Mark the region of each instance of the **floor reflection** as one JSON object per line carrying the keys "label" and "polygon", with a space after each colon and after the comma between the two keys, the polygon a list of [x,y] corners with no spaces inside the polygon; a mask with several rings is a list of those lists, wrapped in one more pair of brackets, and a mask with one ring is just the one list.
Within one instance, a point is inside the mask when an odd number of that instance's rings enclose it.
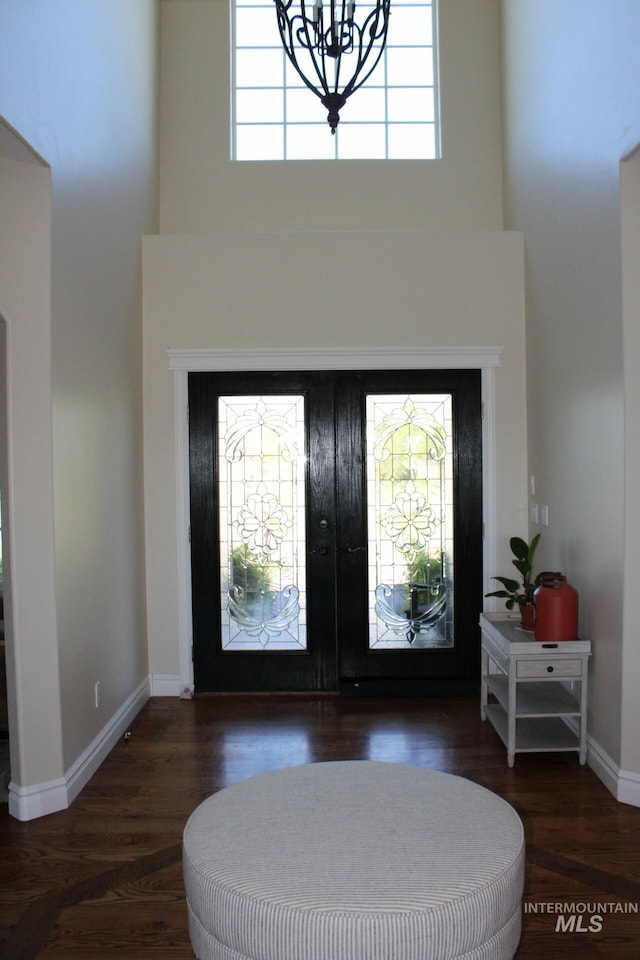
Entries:
{"label": "floor reflection", "polygon": [[221,744],[222,760],[222,781],[225,786],[268,771],[312,762],[313,758],[307,730],[296,724],[271,720],[268,724],[258,721],[252,722],[237,721],[224,731]]}
{"label": "floor reflection", "polygon": [[445,763],[444,752],[440,747],[436,738],[429,736],[428,730],[410,731],[390,728],[389,724],[385,723],[377,729],[369,730],[366,759],[373,760],[400,763],[431,768],[439,768]]}
{"label": "floor reflection", "polygon": [[421,701],[419,712],[406,701],[402,701],[403,710],[399,713],[397,702],[350,701],[340,698],[309,697],[292,701],[287,698],[264,705],[254,701],[246,715],[227,717],[215,748],[220,760],[217,779],[219,788],[271,770],[309,763],[340,760],[376,760],[446,770],[451,762],[452,743],[443,712],[435,702]]}

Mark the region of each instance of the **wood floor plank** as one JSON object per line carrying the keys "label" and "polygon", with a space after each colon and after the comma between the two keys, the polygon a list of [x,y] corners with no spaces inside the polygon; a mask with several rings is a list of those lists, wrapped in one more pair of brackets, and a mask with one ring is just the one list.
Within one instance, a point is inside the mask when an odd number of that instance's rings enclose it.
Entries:
{"label": "wood floor plank", "polygon": [[[150,700],[132,726],[130,739],[120,741],[70,809],[26,824],[14,820],[0,807],[0,956],[9,960],[191,960],[180,855],[182,832],[189,814],[212,792],[261,772],[304,763],[339,760],[368,759],[407,763],[465,776],[500,794],[517,809],[525,826],[527,854],[522,940],[516,960],[640,958],[640,913],[630,909],[640,903],[640,809],[617,803],[588,767],[580,767],[574,754],[519,755],[513,768],[507,766],[504,747],[489,724],[480,722],[478,702],[472,698],[396,699],[355,699],[313,695],[239,695]],[[566,913],[546,911],[549,904],[564,910],[581,905],[605,905],[600,930],[586,929],[594,911],[582,914],[582,927],[570,929]]]}

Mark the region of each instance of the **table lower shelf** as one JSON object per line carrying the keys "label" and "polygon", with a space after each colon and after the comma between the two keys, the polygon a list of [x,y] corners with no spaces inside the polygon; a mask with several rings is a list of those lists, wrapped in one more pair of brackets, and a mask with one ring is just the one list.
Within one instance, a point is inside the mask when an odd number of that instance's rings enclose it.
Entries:
{"label": "table lower shelf", "polygon": [[[521,718],[516,720],[516,738],[515,753],[539,752],[580,751],[580,745],[578,735],[559,717],[543,717],[541,718]],[[504,708],[499,704],[488,704],[485,708],[486,714],[505,745],[508,749],[508,719]]]}
{"label": "table lower shelf", "polygon": [[[518,682],[516,690],[516,700],[515,711],[517,717],[546,717],[570,715],[580,716],[580,705],[578,697],[562,683],[555,681],[543,681],[541,682]],[[509,695],[509,685],[507,677],[501,674],[490,674],[485,677],[488,688],[494,695],[505,710],[508,711]]]}

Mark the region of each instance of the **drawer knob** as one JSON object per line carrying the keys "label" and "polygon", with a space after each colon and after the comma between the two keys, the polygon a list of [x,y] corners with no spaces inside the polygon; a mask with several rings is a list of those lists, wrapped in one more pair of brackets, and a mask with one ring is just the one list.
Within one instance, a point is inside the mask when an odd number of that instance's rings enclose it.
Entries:
{"label": "drawer knob", "polygon": [[550,665],[547,668],[547,672],[552,673],[554,672],[554,667]]}

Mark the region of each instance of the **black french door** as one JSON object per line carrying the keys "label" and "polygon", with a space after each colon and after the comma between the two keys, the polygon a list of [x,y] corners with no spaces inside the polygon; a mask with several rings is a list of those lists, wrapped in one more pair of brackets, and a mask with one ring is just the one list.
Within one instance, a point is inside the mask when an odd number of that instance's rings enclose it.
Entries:
{"label": "black french door", "polygon": [[393,692],[445,692],[470,690],[477,686],[479,667],[478,615],[482,607],[482,475],[480,371],[417,371],[193,373],[189,378],[191,539],[194,674],[196,691],[325,690]]}

